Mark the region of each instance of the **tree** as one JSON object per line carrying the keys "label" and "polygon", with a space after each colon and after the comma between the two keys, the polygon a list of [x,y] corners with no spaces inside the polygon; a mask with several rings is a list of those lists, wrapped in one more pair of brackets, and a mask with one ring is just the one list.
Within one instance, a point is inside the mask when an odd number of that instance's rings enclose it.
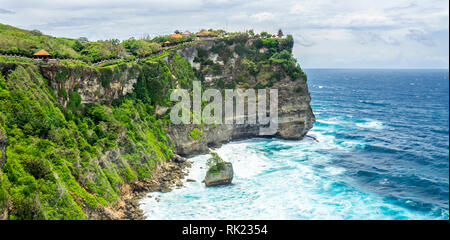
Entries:
{"label": "tree", "polygon": [[260,33],[261,37],[262,38],[266,38],[271,36],[268,32],[264,31]]}
{"label": "tree", "polygon": [[179,30],[175,30],[174,33],[176,34],[180,34],[180,31]]}
{"label": "tree", "polygon": [[43,35],[41,31],[37,30],[31,30],[30,32],[32,35],[39,36]]}
{"label": "tree", "polygon": [[79,41],[83,43],[86,43],[90,41],[85,37],[81,37],[77,39],[79,40]]}
{"label": "tree", "polygon": [[282,29],[279,29],[278,32],[277,36],[281,38],[282,36],[283,38],[283,33]]}
{"label": "tree", "polygon": [[73,45],[73,49],[78,52],[82,51],[84,49],[84,45],[82,44],[80,40],[76,40],[74,44]]}
{"label": "tree", "polygon": [[261,38],[257,38],[253,40],[253,45],[258,49],[262,48],[264,46],[263,41]]}
{"label": "tree", "polygon": [[118,46],[120,44],[120,40],[118,39],[111,39],[111,42],[113,46]]}
{"label": "tree", "polygon": [[292,49],[294,44],[294,40],[292,35],[288,34],[286,37],[286,38],[280,40],[279,45],[279,51],[285,50],[289,50],[287,51],[292,52]]}

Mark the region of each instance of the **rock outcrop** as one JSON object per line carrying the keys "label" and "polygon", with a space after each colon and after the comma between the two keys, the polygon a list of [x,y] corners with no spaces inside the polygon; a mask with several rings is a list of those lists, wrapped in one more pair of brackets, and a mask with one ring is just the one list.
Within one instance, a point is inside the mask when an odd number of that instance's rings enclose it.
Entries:
{"label": "rock outcrop", "polygon": [[[176,50],[163,59],[170,67],[172,63],[171,56],[176,53],[189,62],[192,68],[203,74],[202,89],[213,88],[239,88],[244,90],[250,87],[259,88],[263,85],[272,82],[270,87],[263,88],[278,89],[278,130],[275,134],[268,136],[260,136],[259,131],[261,126],[252,124],[232,125],[221,124],[217,125],[171,125],[166,128],[166,132],[174,144],[174,151],[184,157],[207,153],[210,147],[218,147],[225,143],[235,140],[247,139],[257,137],[275,137],[292,140],[301,140],[313,126],[315,118],[310,105],[311,99],[305,77],[300,75],[295,79],[287,75],[280,64],[272,63],[268,66],[261,66],[258,74],[253,76],[243,67],[247,62],[246,56],[241,56],[235,52],[237,44],[227,45],[226,47],[231,53],[227,59],[216,53],[216,49],[221,43],[214,40],[206,40],[199,44],[189,45]],[[133,92],[140,70],[138,65],[123,64],[112,68],[107,67],[98,69],[87,67],[46,66],[40,68],[41,74],[48,79],[60,103],[65,107],[70,100],[68,96],[64,96],[61,92],[68,94],[73,91],[80,95],[82,104],[96,102],[103,103],[108,102]],[[198,61],[200,51],[207,53],[204,58],[212,61],[213,66],[217,66],[218,71],[212,69],[208,66],[204,66]],[[169,107],[155,105],[155,114],[159,117],[169,112]],[[191,139],[190,132],[195,128],[199,128],[203,133],[200,138]],[[243,83],[236,83],[236,79],[245,74],[249,77]],[[250,48],[252,44],[252,39],[246,39],[243,48]],[[275,81],[272,80],[274,73],[281,73],[279,79]],[[262,52],[267,52],[267,48],[262,48]],[[173,82],[178,83],[175,76]],[[64,81],[59,79],[64,77]]]}
{"label": "rock outcrop", "polygon": [[[59,65],[52,65],[40,66],[40,71],[43,76],[50,80],[50,84],[61,105],[66,106],[69,100],[70,92],[75,91],[80,95],[82,104],[97,102],[99,103],[108,102],[130,93],[134,90],[134,85],[137,81],[137,77],[139,73],[139,69],[134,65],[123,64],[118,66],[101,68],[94,68],[85,66],[67,67]],[[61,93],[65,91],[65,95]]]}
{"label": "rock outcrop", "polygon": [[[268,66],[262,66],[259,73],[255,76],[252,76],[241,66],[246,64],[246,58],[233,53],[226,63],[212,50],[219,44],[214,41],[205,41],[205,43],[191,46],[178,50],[178,54],[188,60],[193,67],[200,71],[205,71],[197,61],[199,49],[208,53],[207,58],[212,59],[214,64],[218,66],[222,66],[221,71],[206,71],[204,81],[202,83],[204,89],[211,88],[222,88],[220,82],[226,86],[232,86],[237,78],[243,74],[251,76],[242,83],[235,84],[234,87],[244,90],[250,87],[257,87],[272,81],[272,73],[281,73],[279,79],[271,84],[269,88],[278,90],[278,129],[275,134],[268,136],[260,136],[259,131],[261,126],[257,124],[227,124],[196,126],[194,125],[172,125],[166,129],[174,143],[176,152],[181,155],[186,156],[192,156],[207,153],[210,147],[219,147],[223,144],[235,140],[239,140],[257,137],[276,137],[284,139],[295,140],[302,139],[313,126],[315,119],[310,103],[311,99],[307,84],[305,77],[300,75],[295,79],[285,74],[281,64],[273,63]],[[203,134],[200,138],[194,139],[190,137],[190,133],[194,128],[198,128],[202,130]],[[248,40],[245,46],[250,48],[251,40]],[[234,44],[228,47],[232,49],[236,47]]]}
{"label": "rock outcrop", "polygon": [[232,165],[230,162],[222,162],[223,166],[219,169],[214,171],[210,168],[207,172],[204,181],[206,186],[212,186],[227,185],[232,183],[234,173]]}

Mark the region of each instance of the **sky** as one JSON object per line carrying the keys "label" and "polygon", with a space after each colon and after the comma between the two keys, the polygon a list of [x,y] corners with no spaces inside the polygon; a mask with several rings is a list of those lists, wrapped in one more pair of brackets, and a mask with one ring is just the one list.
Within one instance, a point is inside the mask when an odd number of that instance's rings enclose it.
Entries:
{"label": "sky", "polygon": [[154,36],[171,33],[176,30],[224,29],[228,31],[245,31],[253,28],[255,32],[268,31],[274,34],[281,28],[285,34],[292,34],[295,40],[294,55],[304,68],[449,68],[449,4],[448,0],[303,0],[292,1],[252,0],[167,0],[163,1],[149,0],[67,0],[63,1],[37,0],[24,0],[18,1],[0,0],[0,23],[7,24],[26,29],[37,29],[49,35],[74,38],[86,37],[90,40],[96,40],[117,38],[123,40],[132,37]]}

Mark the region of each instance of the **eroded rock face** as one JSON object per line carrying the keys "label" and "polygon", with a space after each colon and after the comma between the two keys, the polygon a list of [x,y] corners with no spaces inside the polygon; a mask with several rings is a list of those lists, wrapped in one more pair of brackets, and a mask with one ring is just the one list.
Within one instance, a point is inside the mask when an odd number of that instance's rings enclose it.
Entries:
{"label": "eroded rock face", "polygon": [[208,170],[205,177],[204,181],[206,186],[213,186],[226,185],[231,184],[233,177],[234,174],[232,164],[229,162],[224,162],[224,167],[216,172],[215,172]]}
{"label": "eroded rock face", "polygon": [[[175,152],[184,156],[192,156],[207,153],[210,147],[219,147],[223,144],[235,140],[240,140],[258,137],[277,137],[282,139],[295,140],[301,140],[313,126],[315,119],[310,103],[311,99],[306,81],[300,78],[294,81],[288,78],[285,78],[273,85],[272,89],[278,89],[278,129],[275,134],[268,136],[260,136],[259,134],[261,125],[257,124],[235,124],[231,125],[227,124],[207,125],[200,126],[192,125],[171,125],[166,130],[168,134],[174,142]],[[201,129],[203,133],[199,139],[193,139],[190,136],[190,132],[195,128]]]}
{"label": "eroded rock face", "polygon": [[[166,129],[166,133],[174,144],[174,152],[186,157],[207,153],[210,147],[219,147],[224,143],[235,140],[247,139],[257,137],[277,137],[282,139],[297,140],[302,139],[313,126],[315,118],[310,105],[311,99],[306,80],[300,76],[296,79],[292,79],[283,73],[281,78],[274,82],[270,89],[278,89],[278,129],[273,135],[263,136],[259,135],[260,124],[227,125],[223,124],[197,126],[193,125],[169,125]],[[139,70],[129,66],[120,67],[120,75],[115,70],[109,78],[105,88],[105,71],[91,68],[84,67],[79,69],[60,66],[48,66],[40,69],[41,73],[47,78],[61,104],[65,107],[69,100],[61,96],[60,92],[63,88],[68,94],[72,91],[76,91],[81,96],[81,103],[101,102],[111,102],[112,100],[130,93],[134,91],[134,86],[139,75]],[[194,60],[198,55],[198,48],[208,53],[207,58],[211,59],[213,63],[222,66],[221,72],[206,71],[202,85],[202,89],[213,88],[218,88],[219,82],[226,84],[233,83],[243,72],[244,58],[233,52],[227,62],[222,61],[220,57],[211,51],[216,43],[212,40],[205,40],[202,44],[189,45],[175,52],[188,61],[192,67],[198,70],[205,70]],[[258,76],[250,77],[244,81],[252,88],[262,83],[266,84],[271,74],[284,71],[278,64],[272,64],[259,72]],[[157,105],[154,113],[159,117],[169,112],[170,108]],[[192,138],[190,133],[196,127],[204,133],[198,138]],[[241,83],[234,87],[244,90],[249,87]],[[59,81],[57,74],[64,75],[64,81]],[[249,46],[252,41],[248,41],[245,46]],[[232,45],[228,48],[232,49],[236,46]],[[170,65],[170,58],[166,59]]]}
{"label": "eroded rock face", "polygon": [[[273,135],[265,136],[260,135],[260,124],[237,124],[229,125],[225,124],[207,125],[198,126],[194,125],[170,125],[166,130],[173,142],[177,153],[184,156],[192,156],[207,153],[210,147],[219,147],[224,143],[235,140],[247,139],[257,137],[277,137],[282,139],[295,140],[301,140],[313,126],[315,119],[310,103],[311,99],[306,80],[301,75],[296,79],[292,79],[285,74],[281,74],[282,76],[278,81],[274,82],[270,89],[278,89],[278,129]],[[242,66],[245,65],[245,59],[234,52],[225,64],[211,50],[214,46],[214,41],[206,41],[203,43],[178,50],[178,54],[189,61],[193,67],[199,69],[194,60],[199,48],[209,53],[207,57],[215,63],[223,66],[222,71],[218,73],[207,72],[204,80],[202,83],[202,89],[213,88],[217,88],[219,80],[226,84],[231,83],[241,75],[244,71]],[[266,84],[273,73],[282,73],[283,71],[281,66],[274,63],[260,71],[258,75],[246,79],[245,83],[252,87],[252,88],[261,84]],[[196,127],[204,133],[199,138],[194,139],[190,136],[190,132]],[[243,90],[248,88],[243,83],[234,86]],[[250,45],[252,41],[247,41],[246,46]],[[232,49],[236,46],[232,45],[228,47]]]}
{"label": "eroded rock face", "polygon": [[61,105],[66,106],[69,100],[68,96],[64,97],[61,93],[62,89],[69,96],[71,91],[77,92],[81,96],[81,104],[97,102],[110,102],[113,100],[130,93],[134,91],[134,84],[137,82],[138,70],[131,66],[123,65],[118,70],[110,69],[99,70],[92,68],[80,66],[76,67],[67,67],[59,65],[50,65],[48,66],[40,66],[40,72],[45,78],[50,80],[49,84],[50,84]]}

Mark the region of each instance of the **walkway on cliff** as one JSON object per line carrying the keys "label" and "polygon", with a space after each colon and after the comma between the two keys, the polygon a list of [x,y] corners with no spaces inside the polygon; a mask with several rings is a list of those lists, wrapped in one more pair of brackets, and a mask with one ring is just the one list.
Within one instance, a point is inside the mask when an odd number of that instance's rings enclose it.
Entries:
{"label": "walkway on cliff", "polygon": [[[157,52],[151,54],[151,55],[141,58],[137,58],[133,61],[136,62],[148,59],[152,59],[156,58],[161,55],[171,51],[176,50],[184,46],[201,43],[203,41],[209,41],[214,40],[222,37],[206,37],[202,38],[198,38],[193,41],[189,41],[175,44],[175,45],[163,47]],[[9,58],[24,59],[32,61],[36,64],[42,63],[42,59],[33,58],[26,56],[22,55],[10,54],[4,54],[0,53],[0,56]],[[122,60],[127,56],[121,56],[123,57],[112,59],[107,59],[92,63],[83,62],[91,66],[96,67],[103,64]],[[70,61],[74,62],[83,60],[78,59],[52,58],[50,58],[48,63],[55,64],[59,64],[60,60]]]}

